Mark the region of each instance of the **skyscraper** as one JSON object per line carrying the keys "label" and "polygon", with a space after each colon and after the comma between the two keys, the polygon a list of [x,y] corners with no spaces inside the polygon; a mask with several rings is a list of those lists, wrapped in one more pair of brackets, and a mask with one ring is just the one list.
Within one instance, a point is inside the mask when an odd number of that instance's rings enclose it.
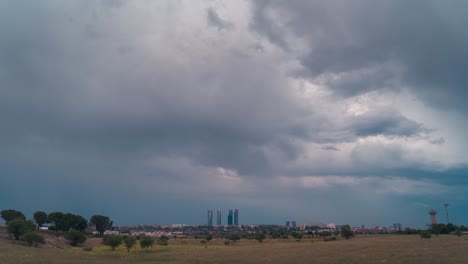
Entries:
{"label": "skyscraper", "polygon": [[232,225],[233,223],[233,210],[231,209],[229,210],[228,219],[228,225]]}
{"label": "skyscraper", "polygon": [[286,221],[286,223],[285,224],[288,229],[290,226],[290,221]]}
{"label": "skyscraper", "polygon": [[220,226],[222,222],[221,219],[221,209],[217,209],[217,225]]}
{"label": "skyscraper", "polygon": [[212,226],[213,224],[213,210],[208,210],[207,220],[207,224],[208,226]]}
{"label": "skyscraper", "polygon": [[291,221],[292,228],[296,228],[296,221]]}
{"label": "skyscraper", "polygon": [[237,226],[239,225],[239,220],[238,222],[239,218],[239,213],[238,209],[235,209],[234,212],[234,225]]}

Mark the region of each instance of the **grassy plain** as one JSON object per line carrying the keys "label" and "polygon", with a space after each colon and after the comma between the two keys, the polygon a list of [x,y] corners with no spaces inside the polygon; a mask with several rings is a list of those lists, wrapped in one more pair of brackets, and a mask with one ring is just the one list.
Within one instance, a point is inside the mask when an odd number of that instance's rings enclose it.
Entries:
{"label": "grassy plain", "polygon": [[137,248],[127,253],[123,246],[112,252],[110,248],[94,241],[93,251],[86,251],[81,248],[66,247],[62,248],[48,247],[31,248],[0,236],[0,263],[6,264],[13,263],[153,263],[182,263],[199,264],[203,263],[212,264],[218,263],[222,264],[273,263],[414,263],[468,263],[468,237],[457,237],[452,235],[440,236],[429,239],[422,239],[417,236],[399,235],[377,235],[375,236],[359,236],[349,240],[341,240],[325,242],[318,239],[305,239],[300,242],[290,239],[267,239],[262,244],[254,240],[242,240],[234,245],[225,246],[222,239],[215,239],[206,246],[195,239],[182,239],[170,240],[170,246],[156,246],[148,250]]}

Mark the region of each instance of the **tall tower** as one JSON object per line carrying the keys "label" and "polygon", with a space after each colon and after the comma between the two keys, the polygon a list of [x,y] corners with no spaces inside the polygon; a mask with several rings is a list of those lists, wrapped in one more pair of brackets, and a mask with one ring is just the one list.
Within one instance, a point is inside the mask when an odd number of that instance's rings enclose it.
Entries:
{"label": "tall tower", "polygon": [[449,224],[449,220],[448,207],[449,204],[448,203],[444,203],[445,208],[446,212],[446,216],[447,224]]}
{"label": "tall tower", "polygon": [[234,210],[230,209],[228,215],[228,225],[230,225],[230,227],[233,223],[233,211]]}
{"label": "tall tower", "polygon": [[217,225],[220,226],[222,222],[221,219],[221,209],[217,209]]}
{"label": "tall tower", "polygon": [[213,224],[213,210],[208,210],[207,220],[207,224],[208,226],[212,226]]}
{"label": "tall tower", "polygon": [[235,226],[239,226],[239,220],[238,222],[239,218],[239,213],[238,209],[235,209],[234,212],[234,224]]}
{"label": "tall tower", "polygon": [[432,209],[429,211],[429,213],[431,217],[431,223],[432,225],[436,225],[437,224],[436,220],[436,216],[437,212]]}

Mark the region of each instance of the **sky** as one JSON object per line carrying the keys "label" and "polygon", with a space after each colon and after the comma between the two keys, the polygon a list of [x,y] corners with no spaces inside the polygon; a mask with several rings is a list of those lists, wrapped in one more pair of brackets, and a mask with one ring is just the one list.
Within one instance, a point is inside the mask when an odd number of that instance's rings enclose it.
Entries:
{"label": "sky", "polygon": [[0,209],[18,209],[30,217],[36,210],[69,212],[89,217],[95,214],[107,215],[117,224],[160,223],[206,224],[207,210],[222,209],[225,224],[228,209],[238,208],[240,224],[282,224],[286,221],[388,226],[394,223],[422,228],[430,222],[429,209],[436,209],[438,222],[446,222],[443,203],[449,203],[450,223],[468,225],[467,189],[468,185],[468,105],[468,2],[452,0],[379,1],[367,0],[346,1],[272,0],[245,1],[141,0],[44,1],[2,0],[0,9]]}

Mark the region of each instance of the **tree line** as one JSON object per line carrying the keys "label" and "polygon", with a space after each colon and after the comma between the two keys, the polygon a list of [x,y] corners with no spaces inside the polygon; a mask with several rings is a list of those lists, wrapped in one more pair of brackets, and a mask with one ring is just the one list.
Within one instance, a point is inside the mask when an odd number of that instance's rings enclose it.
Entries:
{"label": "tree line", "polygon": [[69,213],[57,212],[53,212],[48,214],[42,211],[36,211],[33,215],[34,220],[27,220],[25,216],[22,212],[13,209],[1,210],[0,215],[6,222],[7,231],[17,240],[21,239],[26,241],[30,246],[34,243],[43,243],[44,241],[43,237],[35,231],[47,224],[51,225],[47,228],[50,230],[59,232],[63,232],[66,239],[70,240],[71,244],[75,246],[79,243],[83,243],[86,239],[84,233],[88,226],[94,226],[99,236],[103,236],[105,231],[112,228],[113,223],[109,217],[101,215],[94,215],[88,220],[81,216]]}
{"label": "tree line", "polygon": [[6,222],[7,231],[17,240],[24,240],[30,247],[33,244],[44,243],[44,239],[37,230],[46,224],[50,224],[48,230],[54,231],[58,235],[62,234],[68,240],[72,246],[76,246],[85,242],[86,238],[85,232],[88,226],[95,226],[98,236],[103,237],[103,243],[111,247],[112,251],[123,243],[128,253],[138,242],[141,248],[146,249],[151,248],[155,242],[159,245],[168,246],[169,237],[163,235],[156,239],[149,236],[131,236],[109,235],[104,236],[105,231],[111,229],[113,223],[109,217],[101,215],[93,215],[88,221],[82,216],[69,213],[57,212],[53,212],[48,214],[42,211],[38,211],[33,214],[33,220],[27,220],[25,216],[22,212],[11,209],[0,211],[0,215]]}

